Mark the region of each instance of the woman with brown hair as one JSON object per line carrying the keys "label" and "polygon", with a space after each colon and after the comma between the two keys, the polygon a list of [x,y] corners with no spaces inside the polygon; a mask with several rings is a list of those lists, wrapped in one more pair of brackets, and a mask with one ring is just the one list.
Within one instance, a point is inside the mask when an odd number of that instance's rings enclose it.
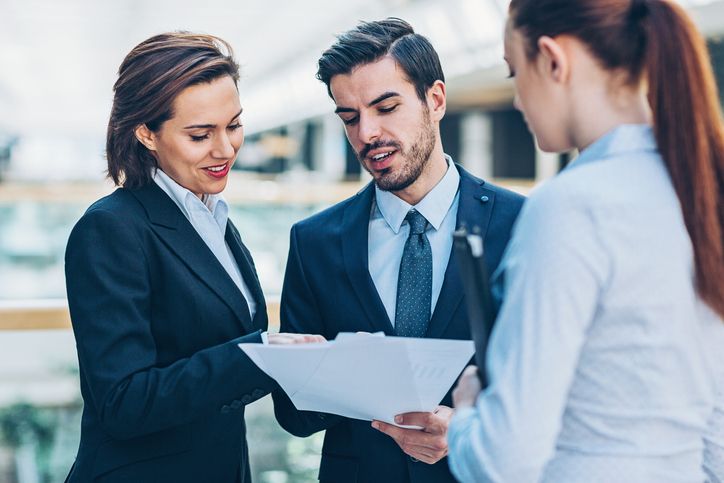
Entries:
{"label": "woman with brown hair", "polygon": [[724,128],[713,75],[704,42],[681,7],[668,0],[512,0],[505,38],[505,56],[517,90],[515,103],[544,151],[560,152],[576,148],[581,154],[558,176],[534,191],[524,207],[496,278],[505,296],[491,337],[488,355],[488,387],[482,391],[474,370],[467,369],[454,393],[456,412],[448,432],[452,472],[463,482],[687,482],[722,479],[722,394],[724,379],[724,249],[721,242],[724,229]]}
{"label": "woman with brown hair", "polygon": [[81,390],[84,402],[79,451],[68,482],[249,482],[250,476],[243,407],[271,391],[276,385],[236,346],[242,342],[294,343],[324,340],[319,336],[265,333],[267,322],[265,301],[250,254],[228,215],[228,207],[221,194],[243,141],[238,86],[239,71],[228,43],[212,36],[180,32],[153,36],[135,47],[121,64],[107,134],[108,174],[120,188],[92,205],[72,230],[66,253],[67,293],[79,359]]}

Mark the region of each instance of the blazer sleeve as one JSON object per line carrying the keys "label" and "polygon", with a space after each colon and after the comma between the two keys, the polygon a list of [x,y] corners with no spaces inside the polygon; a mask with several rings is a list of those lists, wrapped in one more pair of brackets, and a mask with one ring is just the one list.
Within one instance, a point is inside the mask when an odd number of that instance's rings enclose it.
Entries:
{"label": "blazer sleeve", "polygon": [[[280,332],[318,334],[325,334],[322,316],[317,304],[315,295],[308,282],[299,249],[297,225],[291,229],[289,253],[282,292],[280,316],[281,321]],[[343,420],[340,416],[318,412],[297,410],[293,403],[282,389],[276,389],[272,394],[276,419],[285,430],[298,437],[306,437],[319,431],[328,429]]]}
{"label": "blazer sleeve", "polygon": [[188,423],[199,418],[200,413],[216,411],[242,394],[251,393],[258,397],[269,392],[276,385],[236,345],[241,342],[261,342],[259,331],[201,351],[164,367],[158,367],[151,317],[152,289],[151,281],[152,275],[146,252],[133,219],[102,209],[94,209],[85,214],[71,233],[66,252],[66,279],[68,300],[78,353],[85,403],[93,405],[104,430],[115,439],[128,439]]}

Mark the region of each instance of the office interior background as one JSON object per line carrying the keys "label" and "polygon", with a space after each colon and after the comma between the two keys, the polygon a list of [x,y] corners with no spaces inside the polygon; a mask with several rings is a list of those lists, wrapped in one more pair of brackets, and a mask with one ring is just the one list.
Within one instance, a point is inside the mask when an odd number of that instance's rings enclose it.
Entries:
{"label": "office interior background", "polygon": [[[278,320],[278,304],[291,224],[354,193],[369,181],[349,146],[325,88],[314,76],[319,55],[334,41],[334,35],[354,26],[359,21],[395,16],[407,20],[436,46],[446,75],[448,110],[440,128],[445,151],[474,174],[523,192],[560,171],[577,153],[547,154],[538,150],[519,112],[513,108],[513,88],[502,58],[502,35],[508,0],[230,0],[185,1],[0,0],[0,482],[27,483],[63,481],[77,449],[81,401],[78,387],[75,349],[65,300],[63,254],[70,229],[91,202],[114,189],[104,177],[105,130],[112,99],[112,87],[119,64],[133,46],[153,34],[177,29],[215,34],[229,41],[241,66],[240,92],[246,140],[224,194],[231,204],[231,215],[254,255],[270,307],[272,325]],[[269,397],[251,405],[247,414],[254,481],[272,483],[315,481],[322,435],[302,440],[288,436],[276,426]],[[707,39],[720,91],[724,90],[724,0],[681,0]]]}

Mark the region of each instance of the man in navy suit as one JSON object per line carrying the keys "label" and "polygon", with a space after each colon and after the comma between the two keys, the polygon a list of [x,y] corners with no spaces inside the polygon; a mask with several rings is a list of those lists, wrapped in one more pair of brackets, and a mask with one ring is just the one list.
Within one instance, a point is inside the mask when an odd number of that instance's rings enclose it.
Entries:
{"label": "man in navy suit", "polygon": [[[292,227],[290,251],[282,295],[281,330],[287,332],[318,333],[332,340],[339,332],[382,331],[389,335],[454,339],[471,339],[462,288],[452,250],[452,234],[457,226],[479,227],[484,238],[486,263],[494,270],[508,241],[511,228],[524,200],[521,196],[473,177],[444,154],[438,125],[446,110],[446,91],[439,59],[431,44],[402,20],[392,18],[381,21],[364,23],[338,37],[338,41],[320,57],[317,77],[325,83],[346,130],[346,135],[362,166],[372,175],[374,181],[356,195]],[[447,453],[446,431],[452,413],[450,393],[432,413],[410,413],[399,416],[398,423],[423,429],[406,429],[376,421],[372,423],[326,414],[297,410],[283,391],[274,392],[276,418],[287,431],[302,437],[326,429],[319,479],[325,482],[454,482],[445,457]]]}

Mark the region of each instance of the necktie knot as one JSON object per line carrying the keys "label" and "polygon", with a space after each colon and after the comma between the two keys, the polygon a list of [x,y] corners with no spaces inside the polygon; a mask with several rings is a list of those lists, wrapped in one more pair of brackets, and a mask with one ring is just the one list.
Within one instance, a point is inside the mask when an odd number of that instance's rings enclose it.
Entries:
{"label": "necktie knot", "polygon": [[413,209],[408,212],[406,219],[410,226],[410,235],[420,235],[425,233],[428,222],[424,216],[416,210]]}

